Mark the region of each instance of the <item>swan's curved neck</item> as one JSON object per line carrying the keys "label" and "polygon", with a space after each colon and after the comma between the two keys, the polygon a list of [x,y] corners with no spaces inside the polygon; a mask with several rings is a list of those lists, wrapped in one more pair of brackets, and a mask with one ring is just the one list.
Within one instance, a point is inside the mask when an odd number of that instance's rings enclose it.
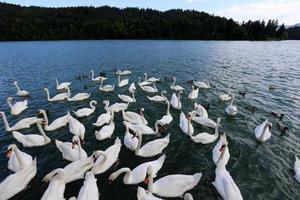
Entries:
{"label": "swan's curved neck", "polygon": [[142,83],[141,82],[140,76],[139,78],[138,76],[139,81],[138,84]]}
{"label": "swan's curved neck", "polygon": [[178,96],[178,108],[180,105],[181,93],[179,91]]}
{"label": "swan's curved neck", "polygon": [[135,151],[135,152],[137,155],[139,151],[141,146],[142,140],[142,134],[139,133],[137,134],[138,138],[138,145],[136,150]]}
{"label": "swan's curved neck", "polygon": [[268,127],[269,123],[267,122],[263,128],[262,132],[259,138],[261,141],[262,141],[265,135],[267,127]]}
{"label": "swan's curved neck", "polygon": [[154,191],[153,184],[153,173],[151,173],[149,177],[148,188],[149,191],[153,192]]}
{"label": "swan's curved neck", "polygon": [[111,116],[112,114],[110,123],[113,123],[114,117],[114,111],[111,111]]}
{"label": "swan's curved neck", "polygon": [[155,83],[153,83],[154,88],[157,92],[157,89]]}
{"label": "swan's curved neck", "polygon": [[176,78],[174,77],[172,86],[174,86],[176,81]]}
{"label": "swan's curved neck", "polygon": [[94,111],[96,109],[95,104],[94,106],[95,102],[96,101],[92,101],[90,102],[90,106]]}
{"label": "swan's curved neck", "polygon": [[67,87],[67,99],[69,100],[71,98],[71,94],[70,89],[71,88]]}
{"label": "swan's curved neck", "polygon": [[145,75],[145,81],[147,81],[147,73],[143,74]]}
{"label": "swan's curved neck", "polygon": [[10,99],[8,97],[7,102],[10,108],[12,108],[13,107]]}
{"label": "swan's curved neck", "polygon": [[11,127],[10,127],[5,114],[4,112],[2,113],[1,114],[1,115],[3,119],[4,125],[7,132],[11,131]]}
{"label": "swan's curved neck", "polygon": [[125,173],[125,175],[123,181],[125,184],[129,183],[129,177],[130,177],[129,175],[131,172],[130,168],[122,168],[112,174],[116,175],[115,176],[115,179],[122,174]]}
{"label": "swan's curved neck", "polygon": [[189,118],[187,119],[188,123],[187,122],[188,129],[188,135],[192,135],[190,133],[190,119]]}
{"label": "swan's curved neck", "polygon": [[158,129],[159,121],[158,119],[155,123],[155,133],[158,133]]}
{"label": "swan's curved neck", "polygon": [[40,123],[37,123],[37,126],[41,134],[44,138],[45,141],[49,141],[50,139],[46,134],[43,129]]}
{"label": "swan's curved neck", "polygon": [[94,70],[91,70],[92,76],[92,80],[94,80]]}
{"label": "swan's curved neck", "polygon": [[132,97],[134,101],[136,100],[135,97],[135,91],[133,89],[132,93]]}
{"label": "swan's curved neck", "polygon": [[171,102],[167,101],[167,115],[170,115],[170,103]]}
{"label": "swan's curved neck", "polygon": [[24,169],[26,166],[21,156],[20,151],[18,148],[15,148],[14,151],[18,160],[19,163],[21,167],[21,169]]}
{"label": "swan's curved neck", "polygon": [[214,134],[216,137],[219,133],[218,130],[220,125],[218,122],[215,128],[215,132]]}
{"label": "swan's curved neck", "polygon": [[103,81],[103,79],[101,79],[100,85],[100,89],[102,89]]}
{"label": "swan's curved neck", "polygon": [[119,85],[121,81],[120,79],[120,76],[118,76],[118,81]]}
{"label": "swan's curved neck", "polygon": [[16,87],[18,92],[21,91],[17,83],[18,82],[14,82],[14,84]]}
{"label": "swan's curved neck", "polygon": [[162,91],[161,94],[162,97],[165,98],[166,98],[164,95],[164,91]]}
{"label": "swan's curved neck", "polygon": [[46,87],[45,92],[46,90],[47,100],[50,101],[50,96],[49,91]]}
{"label": "swan's curved neck", "polygon": [[55,78],[56,82],[56,85],[58,88],[59,84],[57,78]]}
{"label": "swan's curved neck", "polygon": [[47,127],[49,122],[48,119],[46,112],[43,110],[42,112],[45,122],[45,127]]}

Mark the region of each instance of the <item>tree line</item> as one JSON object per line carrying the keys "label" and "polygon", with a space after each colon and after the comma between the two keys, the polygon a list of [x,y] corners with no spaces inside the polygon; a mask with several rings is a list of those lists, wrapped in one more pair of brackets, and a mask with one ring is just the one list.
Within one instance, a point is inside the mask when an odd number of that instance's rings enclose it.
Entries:
{"label": "tree line", "polygon": [[56,40],[99,39],[158,39],[219,40],[278,40],[287,39],[288,35],[284,25],[279,26],[277,20],[261,21],[250,21],[239,23],[232,19],[211,15],[207,13],[193,10],[172,9],[164,12],[151,9],[127,8],[122,9],[108,6],[96,7],[76,7],[60,8],[26,7],[4,3],[0,3],[0,41],[23,40]]}

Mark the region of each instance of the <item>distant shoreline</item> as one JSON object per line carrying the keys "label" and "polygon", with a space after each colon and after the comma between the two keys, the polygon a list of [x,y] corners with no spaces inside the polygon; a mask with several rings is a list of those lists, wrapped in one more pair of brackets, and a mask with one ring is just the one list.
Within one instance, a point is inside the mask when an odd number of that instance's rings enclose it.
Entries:
{"label": "distant shoreline", "polygon": [[150,9],[128,8],[121,9],[119,8],[106,6],[98,7],[78,7],[56,8],[34,7],[27,7],[0,2],[0,41],[9,41],[64,40],[94,40],[111,39],[118,40],[122,39],[135,40],[143,39],[152,40],[224,40],[228,41],[243,40],[255,41],[274,40],[284,40],[289,38],[284,25],[279,25],[277,20],[272,19],[267,21],[250,21],[239,23],[231,19],[193,10],[188,10],[176,9],[165,11],[161,11]]}

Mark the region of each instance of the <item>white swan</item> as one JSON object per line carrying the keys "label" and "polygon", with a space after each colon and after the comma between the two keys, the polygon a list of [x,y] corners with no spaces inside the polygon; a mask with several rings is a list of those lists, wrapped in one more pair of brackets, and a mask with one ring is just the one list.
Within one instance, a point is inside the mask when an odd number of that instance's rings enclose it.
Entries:
{"label": "white swan", "polygon": [[116,75],[121,75],[119,76],[126,75],[130,75],[132,72],[129,70],[122,70],[124,71],[119,70],[117,72],[116,70]]}
{"label": "white swan", "polygon": [[148,85],[152,84],[152,82],[146,81],[142,81],[142,83],[140,77],[138,77],[139,80],[138,85],[141,86],[139,87]]}
{"label": "white swan", "polygon": [[55,78],[56,82],[56,86],[57,90],[64,90],[68,88],[71,84],[71,82],[63,82],[59,84],[57,78]]}
{"label": "white swan", "polygon": [[242,200],[243,198],[238,187],[237,186],[229,173],[226,169],[224,165],[217,165],[215,172],[216,176],[215,177],[215,181],[213,182],[212,183],[218,192],[222,197],[225,200]]}
{"label": "white swan", "polygon": [[197,112],[198,111],[191,111],[193,112],[189,112],[190,116],[191,116],[191,120],[203,126],[209,127],[211,128],[215,128],[217,124],[217,123],[210,119],[210,118],[202,116],[198,117],[200,116],[196,116]]}
{"label": "white swan", "polygon": [[133,93],[133,91],[136,91],[136,87],[134,82],[129,86],[128,91],[131,93]]}
{"label": "white swan", "polygon": [[137,199],[140,200],[162,200],[162,199],[155,196],[150,192],[141,187],[138,187],[137,192]]}
{"label": "white swan", "polygon": [[29,92],[25,90],[21,90],[18,85],[18,82],[16,81],[14,81],[14,84],[17,89],[17,94],[16,92],[17,96],[25,97],[30,95],[30,93]]}
{"label": "white swan", "polygon": [[176,91],[180,91],[184,90],[184,88],[178,85],[175,85],[176,79],[176,77],[173,77],[173,83],[170,87],[171,89]]}
{"label": "white swan", "polygon": [[180,91],[179,90],[178,95],[177,97],[175,91],[172,95],[170,102],[173,108],[176,109],[180,110],[182,106],[181,101],[180,97],[181,98],[182,91]]}
{"label": "white swan", "polygon": [[28,134],[24,135],[17,131],[13,131],[12,133],[14,138],[25,147],[31,147],[42,146],[47,144],[51,142],[51,140],[45,133],[43,129],[41,124],[42,122],[40,119],[37,123],[37,126],[41,135],[37,134]]}
{"label": "white swan", "polygon": [[95,136],[97,140],[105,140],[103,139],[111,138],[111,137],[113,133],[115,128],[114,117],[114,113],[113,111],[111,117],[110,122],[109,124],[104,126],[98,131],[96,129],[95,134]]}
{"label": "white swan", "polygon": [[126,123],[123,122],[124,126],[125,124],[126,129],[124,139],[124,144],[129,150],[134,151],[135,151],[138,145],[138,138],[130,133],[129,129]]}
{"label": "white swan", "polygon": [[222,165],[226,166],[228,162],[230,157],[230,153],[229,152],[227,139],[225,134],[223,134],[220,138],[218,142],[215,146],[212,152],[212,157],[215,164],[216,165]]}
{"label": "white swan", "polygon": [[94,77],[95,75],[94,76],[94,71],[92,68],[91,72],[92,76],[91,78],[93,82],[98,82],[102,80],[100,79],[106,79],[106,78],[102,76]]}
{"label": "white swan", "polygon": [[179,126],[182,131],[186,134],[190,136],[193,135],[194,131],[194,129],[190,121],[191,121],[191,116],[188,114],[187,118],[183,112],[181,112],[180,117],[180,121]]}
{"label": "white swan", "polygon": [[192,86],[192,91],[189,93],[188,98],[189,99],[194,99],[198,98],[199,88],[195,89],[194,90],[194,86]]}
{"label": "white swan", "polygon": [[103,173],[111,167],[117,161],[121,147],[121,141],[118,137],[115,139],[115,143],[104,151],[97,151],[101,154],[96,161],[92,169],[92,172],[95,174],[99,174]]}
{"label": "white swan", "polygon": [[91,93],[78,93],[71,97],[71,94],[70,89],[71,88],[67,87],[67,95],[68,93],[67,100],[70,101],[80,101],[85,100],[90,98]]}
{"label": "white swan", "polygon": [[153,172],[153,167],[149,166],[147,170],[147,172],[148,178],[147,176],[144,182],[149,185],[148,186],[148,190],[152,193],[158,196],[165,197],[182,197],[185,192],[192,189],[193,188],[198,184],[202,176],[202,173],[197,173],[193,175],[174,174],[163,177],[153,182],[154,175]]}
{"label": "white swan", "polygon": [[8,132],[24,129],[30,128],[30,126],[37,123],[38,119],[37,117],[31,117],[25,118],[21,120],[14,124],[14,126],[10,127],[10,126],[7,120],[5,113],[2,111],[0,111],[0,115],[2,118],[4,123],[5,129]]}
{"label": "white swan", "polygon": [[90,171],[86,173],[85,178],[83,185],[80,190],[78,195],[77,200],[98,200],[100,195],[98,190],[97,183],[97,179],[96,179],[94,174]]}
{"label": "white swan", "polygon": [[170,141],[170,134],[169,134],[163,138],[156,139],[149,142],[145,144],[141,147],[142,141],[142,134],[138,133],[138,145],[135,151],[135,155],[142,157],[152,157],[157,155],[161,153],[166,148]]}
{"label": "white swan", "polygon": [[[6,156],[9,158],[8,163],[8,169],[14,172],[17,172],[23,169],[32,164],[33,161],[32,156],[18,149],[18,147],[14,144],[10,144],[12,145],[9,145],[6,152]],[[19,161],[23,162],[21,168],[21,164]]]}
{"label": "white swan", "polygon": [[208,83],[207,83],[199,81],[193,81],[193,83],[196,87],[204,89],[209,89],[210,87],[209,81]]}
{"label": "white swan", "polygon": [[12,101],[15,99],[11,97],[8,97],[7,100],[7,102],[10,108],[12,116],[13,115],[18,115],[20,114],[28,108],[28,101],[26,99],[22,101],[17,102],[13,104],[12,105]]}
{"label": "white swan", "polygon": [[227,106],[225,110],[228,115],[232,116],[236,115],[238,111],[236,106],[233,105],[234,99],[235,98],[233,94],[231,94],[231,98],[232,96],[230,104]]}
{"label": "white swan", "polygon": [[147,77],[147,73],[144,73],[145,77],[145,81],[152,82],[156,82],[160,81],[160,78],[157,78],[153,77],[149,78]]}
{"label": "white swan", "polygon": [[153,171],[154,178],[163,165],[166,157],[166,155],[164,154],[155,160],[146,162],[139,165],[133,169],[131,170],[128,168],[122,168],[113,173],[109,176],[109,180],[110,182],[114,181],[117,177],[124,173],[125,173],[124,177],[123,178],[123,183],[128,185],[131,184],[138,184],[144,181],[144,180],[147,175],[147,170],[149,166],[152,166],[153,170]]}
{"label": "white swan", "polygon": [[200,117],[204,117],[208,118],[208,113],[206,109],[200,104],[197,104],[195,101],[194,106],[194,108],[196,112],[196,114]]}
{"label": "white swan", "polygon": [[124,122],[129,128],[131,130],[135,133],[137,134],[139,133],[147,135],[157,134],[153,129],[148,126],[144,124],[132,124],[128,122],[124,121]]}
{"label": "white swan", "polygon": [[67,118],[69,122],[69,131],[73,134],[79,136],[82,141],[84,141],[85,135],[85,126],[81,123],[68,112]]}
{"label": "white swan", "polygon": [[58,129],[67,125],[68,121],[68,114],[65,115],[56,119],[49,125],[48,119],[46,111],[41,109],[41,110],[38,111],[38,113],[43,115],[44,119],[44,129],[47,131],[53,131]]}
{"label": "white swan", "polygon": [[296,155],[295,157],[295,161],[294,165],[293,169],[294,167],[295,176],[294,176],[296,180],[300,183],[300,161],[298,157]]}
{"label": "white swan", "polygon": [[[65,177],[65,182],[66,184],[72,182],[76,180],[82,179],[84,178],[84,174],[93,167],[94,164],[94,160],[98,158],[100,155],[99,153],[95,152],[91,155],[92,156],[86,158],[82,158],[78,160],[74,161],[67,165],[63,168]],[[57,173],[57,171],[61,169],[62,168],[58,168],[56,169],[55,169],[46,175],[43,179],[44,182],[49,182],[53,176]]]}
{"label": "white swan", "polygon": [[170,113],[170,103],[167,99],[166,101],[167,105],[167,110],[166,115],[165,115],[160,119],[155,122],[155,132],[158,133],[158,125],[163,126],[169,125],[173,120],[173,118],[171,114]]}
{"label": "white swan", "polygon": [[128,103],[128,102],[132,103],[136,102],[135,95],[135,90],[133,90],[132,93],[132,97],[128,96],[129,95],[124,95],[118,94],[118,97],[124,102]]}
{"label": "white swan", "polygon": [[153,87],[146,85],[144,86],[140,86],[143,91],[150,93],[154,93],[158,92],[158,88],[157,90],[155,83],[153,81]]}
{"label": "white swan", "polygon": [[60,168],[52,178],[47,189],[44,193],[41,199],[42,200],[65,200],[64,196],[65,186],[65,177],[64,170]]}
{"label": "white swan", "polygon": [[156,95],[152,97],[147,96],[147,97],[150,101],[159,102],[165,101],[168,99],[163,95],[167,93],[164,89],[161,93],[161,95]]}
{"label": "white swan", "polygon": [[[113,112],[119,112],[123,110],[126,110],[128,107],[129,103],[115,103],[106,108]],[[109,106],[109,102],[107,99],[106,101],[106,103],[107,101]]]}
{"label": "white swan", "polygon": [[115,85],[104,85],[103,87],[103,83],[104,79],[102,77],[100,84],[99,90],[101,91],[108,92],[114,91]]}
{"label": "white swan", "polygon": [[125,79],[121,80],[120,75],[118,75],[118,85],[119,87],[123,87],[127,85],[129,81],[129,79]]}
{"label": "white swan", "polygon": [[112,116],[110,110],[106,108],[108,107],[106,106],[105,106],[106,113],[103,113],[98,117],[96,122],[92,124],[95,125],[93,126],[100,127],[104,125],[104,124],[108,124],[111,119]]}
{"label": "white swan", "polygon": [[231,93],[231,86],[230,84],[228,93],[223,94],[219,95],[219,100],[222,101],[227,101],[231,100],[231,96],[232,98]]}
{"label": "white swan", "polygon": [[95,106],[97,103],[97,101],[93,100],[91,101],[90,102],[90,108],[82,108],[76,111],[73,111],[76,116],[80,118],[82,117],[86,117],[92,114],[92,112],[93,114],[96,108]]}
{"label": "white swan", "polygon": [[256,127],[254,133],[255,131],[255,136],[258,141],[263,142],[267,140],[271,137],[271,133],[272,123],[267,120],[269,119],[266,119],[263,123]]}
{"label": "white swan", "polygon": [[194,136],[192,135],[190,136],[192,141],[196,143],[207,144],[211,143],[217,140],[219,136],[218,127],[219,129],[220,123],[220,118],[217,119],[217,124],[215,128],[215,133],[213,134],[205,133],[207,132],[200,133]]}
{"label": "white swan", "polygon": [[48,88],[44,88],[44,92],[45,91],[47,96],[47,100],[50,102],[61,101],[67,100],[68,96],[68,93],[67,92],[61,93],[60,93],[56,95],[51,98],[49,92]]}
{"label": "white swan", "polygon": [[72,141],[72,143],[68,142],[62,142],[58,140],[55,140],[55,142],[56,146],[61,153],[62,153],[62,157],[67,160],[72,162],[83,158],[87,158],[87,154],[84,149],[82,149],[80,140],[78,136],[73,136]]}
{"label": "white swan", "polygon": [[[10,175],[0,183],[0,198],[1,200],[5,200],[9,199],[20,192],[25,189],[31,180],[35,177],[37,170],[37,162],[36,157],[33,162],[29,166],[22,168],[22,170]],[[18,162],[22,163],[22,160]]]}
{"label": "white swan", "polygon": [[132,124],[142,124],[147,125],[148,123],[149,122],[145,119],[144,114],[144,108],[141,108],[140,110],[140,114],[130,111],[126,111],[126,113],[123,109],[122,111],[123,119],[128,122]]}

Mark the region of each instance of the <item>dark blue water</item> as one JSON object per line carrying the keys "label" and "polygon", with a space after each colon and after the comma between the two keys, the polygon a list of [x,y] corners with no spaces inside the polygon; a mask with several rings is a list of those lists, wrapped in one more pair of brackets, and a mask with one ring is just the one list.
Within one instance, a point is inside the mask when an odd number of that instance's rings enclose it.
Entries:
{"label": "dark blue water", "polygon": [[[128,94],[127,88],[117,88],[113,94],[102,93],[98,90],[99,84],[92,83],[90,79],[76,80],[76,76],[86,74],[93,68],[97,73],[103,69],[109,78],[108,83],[116,85],[117,81],[112,72],[112,68],[129,69],[134,71],[129,80],[137,82],[139,76],[146,72],[152,76],[164,78],[176,75],[179,84],[190,91],[190,86],[186,81],[191,79],[206,80],[210,77],[212,88],[206,91],[201,89],[197,103],[211,103],[209,115],[212,120],[221,117],[221,132],[227,132],[231,157],[227,167],[245,199],[300,199],[300,186],[293,177],[294,154],[300,156],[300,88],[300,41],[266,42],[177,41],[55,41],[51,42],[18,42],[0,43],[0,110],[5,111],[11,124],[25,117],[35,115],[37,110],[42,108],[50,110],[51,114],[49,121],[63,115],[68,111],[88,106],[89,101],[77,102],[48,103],[43,88],[48,87],[52,95],[55,91],[55,77],[64,81],[72,81],[72,89],[74,93],[83,91],[93,93],[91,98],[98,101],[96,112],[92,116],[79,120],[86,125],[87,144],[83,147],[89,155],[95,150],[103,150],[112,145],[116,136],[123,137],[125,131],[120,113],[115,118],[116,128],[112,139],[96,141],[92,124],[103,111],[102,100],[109,99],[112,103],[119,101],[116,94]],[[167,156],[165,163],[158,175],[160,177],[175,173],[191,174],[203,171],[203,176],[198,186],[191,191],[195,199],[221,199],[211,183],[214,179],[214,165],[210,154],[215,144],[203,145],[194,143],[179,130],[179,111],[170,109],[174,119],[167,132],[171,133],[171,142],[164,152]],[[56,168],[65,166],[68,162],[61,159],[61,155],[54,144],[54,140],[70,141],[72,137],[67,128],[48,133],[52,140],[51,144],[36,148],[24,148],[19,144],[20,149],[38,158],[38,174],[30,183],[29,188],[17,195],[14,199],[39,199],[48,186],[40,181],[45,174]],[[117,169],[124,166],[133,168],[139,164],[152,159],[137,158],[133,153],[122,147],[119,164],[113,167],[104,174],[97,176],[101,199],[114,199],[119,200],[136,199],[136,186],[127,186],[122,183],[122,178],[118,178],[113,184],[108,185],[108,176]],[[289,128],[288,134],[282,135],[275,125],[271,139],[260,145],[254,137],[254,128],[266,118],[276,124],[276,120],[270,115],[270,111],[283,112],[286,116],[283,121]],[[6,97],[15,96],[14,80],[18,80],[22,89],[30,90],[29,109],[17,117],[10,117]],[[136,95],[137,103],[130,105],[129,110],[138,111],[141,106],[145,107],[145,115],[152,128],[155,121],[165,115],[166,105],[148,102],[145,93],[138,89]],[[2,120],[0,126],[0,181],[11,173],[7,168],[7,160],[4,155],[8,145],[16,142],[10,133],[6,133]],[[239,112],[234,118],[227,118],[224,111],[226,104],[218,101],[218,95],[227,91],[229,84],[233,84],[233,91],[236,95],[236,102]],[[84,180],[80,180],[66,185],[65,197],[77,196]],[[183,98],[183,112],[191,111],[194,101],[188,100],[186,91]],[[172,94],[169,88],[170,82],[164,81],[156,86],[160,90],[167,89],[169,98]],[[195,132],[212,131],[194,124]],[[37,128],[33,127],[21,133],[37,133]],[[258,110],[253,114],[245,107],[256,106]],[[248,91],[244,99],[237,91]],[[271,84],[278,88],[270,92],[268,89]],[[149,142],[154,138],[150,136],[144,139]]]}

